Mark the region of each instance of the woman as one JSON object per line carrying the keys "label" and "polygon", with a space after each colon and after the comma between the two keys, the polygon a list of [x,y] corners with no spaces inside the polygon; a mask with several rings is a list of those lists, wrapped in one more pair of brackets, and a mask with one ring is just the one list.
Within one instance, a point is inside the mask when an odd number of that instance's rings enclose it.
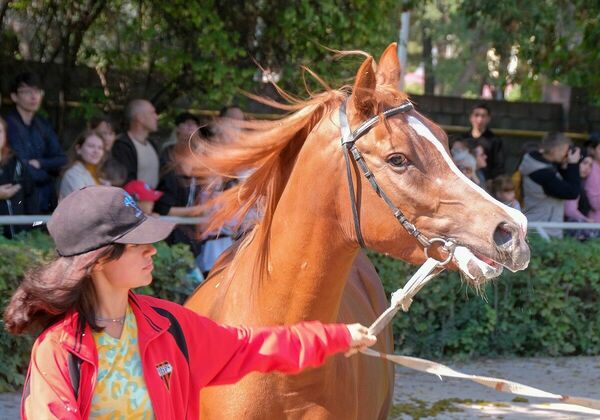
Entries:
{"label": "woman", "polygon": [[588,216],[593,222],[600,223],[600,139],[592,138],[588,143],[588,148],[591,152],[590,155],[593,159],[591,171],[584,183],[585,189],[589,203],[590,210]]}
{"label": "woman", "polygon": [[476,163],[476,167],[475,174],[478,180],[478,185],[487,190],[485,171],[487,167],[487,156],[483,147],[481,144],[474,144],[469,148],[469,152],[475,159]]}
{"label": "woman", "polygon": [[364,326],[306,322],[287,327],[253,328],[223,326],[173,303],[151,297],[134,294],[131,289],[148,285],[152,280],[152,256],[157,252],[151,244],[168,236],[175,225],[143,214],[131,196],[120,188],[100,186],[84,188],[70,195],[59,204],[48,223],[48,229],[54,240],[59,257],[48,265],[29,272],[11,299],[4,316],[6,328],[14,334],[40,326],[45,328],[34,344],[21,407],[22,418],[49,418],[73,419],[98,417],[117,418],[195,419],[199,418],[199,392],[205,386],[234,383],[251,371],[296,373],[307,367],[320,365],[328,355],[345,351],[351,353],[377,342]]}
{"label": "woman", "polygon": [[113,124],[110,118],[106,116],[101,116],[92,119],[89,124],[90,129],[92,130],[102,138],[104,142],[104,147],[106,152],[109,154],[116,139],[116,134],[114,129]]}
{"label": "woman", "polygon": [[[579,197],[573,200],[566,200],[564,206],[565,220],[568,222],[581,222],[594,223],[593,219],[589,217],[592,209],[591,208],[586,189],[584,187],[586,181],[589,177],[592,171],[593,165],[593,158],[590,156],[586,156],[579,162],[579,171],[582,184]],[[580,240],[585,240],[597,237],[600,235],[600,231],[588,229],[567,230],[568,235],[575,237]]]}
{"label": "woman", "polygon": [[[7,126],[5,121],[0,116],[0,215],[12,216],[17,215],[34,215],[39,213],[39,208],[37,195],[34,181],[26,165],[15,156],[9,146],[7,136]],[[25,225],[0,225],[0,233],[11,240],[18,232],[28,229]]]}
{"label": "woman", "polygon": [[476,158],[472,154],[467,151],[460,151],[453,155],[453,160],[458,169],[470,180],[476,184],[480,186],[480,181],[476,174],[477,164]]}
{"label": "woman", "polygon": [[105,153],[105,148],[104,143],[101,137],[93,131],[87,130],[78,136],[70,152],[70,164],[64,173],[60,183],[60,189],[59,200],[63,199],[69,194],[86,186],[101,185],[105,183],[100,176],[100,165]]}

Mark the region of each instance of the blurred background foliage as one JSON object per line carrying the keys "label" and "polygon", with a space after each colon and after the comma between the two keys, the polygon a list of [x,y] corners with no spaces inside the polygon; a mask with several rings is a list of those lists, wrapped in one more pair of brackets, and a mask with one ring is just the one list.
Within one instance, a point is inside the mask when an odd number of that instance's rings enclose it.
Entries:
{"label": "blurred background foliage", "polygon": [[[213,108],[233,101],[239,89],[270,95],[274,94],[267,81],[278,81],[288,92],[307,96],[301,66],[308,66],[334,87],[348,83],[354,75],[359,57],[334,60],[332,50],[364,50],[377,57],[389,43],[398,39],[401,12],[411,12],[407,73],[419,69],[424,75],[424,85],[406,87],[414,93],[477,97],[486,85],[496,99],[540,100],[543,84],[559,83],[588,89],[594,102],[599,102],[600,75],[595,68],[600,52],[600,2],[589,0],[489,1],[481,0],[373,1],[361,0],[311,0],[285,1],[203,0],[195,2],[176,0],[0,0],[0,59],[56,64],[60,68],[61,80],[59,88],[68,95],[72,69],[80,65],[94,70],[97,79],[75,99],[101,104],[110,110],[132,95],[150,97],[160,110],[176,105]],[[308,81],[309,89],[316,89],[318,84]]]}

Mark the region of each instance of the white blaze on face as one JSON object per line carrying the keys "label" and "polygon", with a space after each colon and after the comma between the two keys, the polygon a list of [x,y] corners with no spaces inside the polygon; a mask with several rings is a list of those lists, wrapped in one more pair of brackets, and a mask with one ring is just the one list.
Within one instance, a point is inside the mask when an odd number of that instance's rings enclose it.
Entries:
{"label": "white blaze on face", "polygon": [[420,120],[408,114],[407,121],[410,127],[420,136],[424,138],[432,144],[439,152],[448,166],[454,174],[476,192],[484,199],[499,207],[511,217],[515,223],[519,226],[525,235],[527,231],[527,219],[521,212],[506,205],[498,201],[492,197],[480,187],[470,180],[460,171],[446,151],[442,143],[435,136],[428,127],[423,124]]}

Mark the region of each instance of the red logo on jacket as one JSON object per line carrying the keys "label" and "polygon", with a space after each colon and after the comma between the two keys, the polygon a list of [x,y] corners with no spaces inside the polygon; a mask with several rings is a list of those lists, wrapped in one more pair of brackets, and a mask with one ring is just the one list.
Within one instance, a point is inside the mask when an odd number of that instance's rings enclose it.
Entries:
{"label": "red logo on jacket", "polygon": [[159,363],[156,367],[158,374],[168,390],[170,391],[170,380],[173,369],[171,365],[168,361],[164,361],[164,362]]}

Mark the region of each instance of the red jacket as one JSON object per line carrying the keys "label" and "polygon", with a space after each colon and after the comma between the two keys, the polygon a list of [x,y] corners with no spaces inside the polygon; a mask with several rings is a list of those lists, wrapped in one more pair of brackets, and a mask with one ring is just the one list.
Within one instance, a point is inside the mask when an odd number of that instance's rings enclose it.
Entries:
{"label": "red jacket", "polygon": [[[343,324],[324,325],[318,322],[306,322],[287,327],[261,328],[238,328],[222,326],[179,305],[152,297],[130,294],[130,303],[138,326],[138,340],[144,376],[156,419],[197,419],[199,415],[199,392],[205,386],[234,383],[251,371],[296,373],[309,366],[318,366],[331,354],[348,350],[351,336]],[[96,380],[98,358],[95,344],[89,324],[82,332],[78,327],[78,314],[72,310],[60,321],[47,329],[39,336],[33,346],[30,365],[21,403],[21,415],[23,419],[79,419],[88,417]]]}

